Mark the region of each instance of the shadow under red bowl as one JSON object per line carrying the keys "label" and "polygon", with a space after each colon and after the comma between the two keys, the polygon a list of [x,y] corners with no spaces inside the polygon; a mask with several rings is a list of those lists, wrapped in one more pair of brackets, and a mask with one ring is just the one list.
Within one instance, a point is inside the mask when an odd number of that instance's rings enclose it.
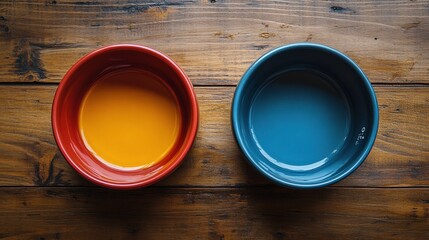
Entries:
{"label": "shadow under red bowl", "polygon": [[[82,58],[66,73],[57,90],[54,99],[52,109],[52,124],[54,136],[58,146],[65,158],[74,169],[87,179],[94,183],[105,187],[117,189],[131,189],[150,185],[162,179],[177,168],[184,159],[191,147],[196,135],[198,124],[198,107],[192,84],[184,72],[169,58],[161,53],[146,47],[135,45],[113,45],[92,52]],[[177,101],[181,119],[178,134],[175,142],[167,155],[150,167],[134,168],[126,168],[116,167],[101,161],[88,148],[80,132],[79,125],[79,115],[82,102],[87,93],[94,84],[105,75],[116,71],[126,75],[129,68],[131,72],[139,69],[149,72],[154,75],[170,89]]]}

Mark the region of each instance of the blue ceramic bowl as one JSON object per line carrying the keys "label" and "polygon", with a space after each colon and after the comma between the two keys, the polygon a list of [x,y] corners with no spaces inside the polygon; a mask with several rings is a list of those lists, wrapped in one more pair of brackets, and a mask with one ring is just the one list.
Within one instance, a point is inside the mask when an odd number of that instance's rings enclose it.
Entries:
{"label": "blue ceramic bowl", "polygon": [[344,178],[354,171],[365,159],[369,153],[375,140],[378,128],[378,107],[376,97],[369,80],[358,66],[350,58],[338,51],[323,45],[308,43],[298,43],[280,47],[269,52],[257,60],[243,76],[236,89],[232,105],[232,120],[233,130],[239,146],[252,165],[270,179],[282,185],[297,188],[315,188],[330,185]]}

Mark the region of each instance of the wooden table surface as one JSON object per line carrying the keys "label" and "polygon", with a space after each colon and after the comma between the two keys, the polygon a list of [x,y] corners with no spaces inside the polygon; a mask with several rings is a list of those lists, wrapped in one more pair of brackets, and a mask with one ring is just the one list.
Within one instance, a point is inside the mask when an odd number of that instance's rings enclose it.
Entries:
{"label": "wooden table surface", "polygon": [[[16,0],[0,2],[0,238],[9,239],[298,239],[429,239],[429,1],[251,1],[197,0],[131,1]],[[361,167],[346,179],[330,187],[316,190],[292,190],[279,187],[265,179],[248,164],[235,144],[230,124],[230,105],[235,86],[246,69],[262,54],[281,45],[303,41],[316,42],[331,46],[347,54],[360,65],[373,84],[379,101],[380,125],[374,148]],[[118,43],[141,44],[158,50],[168,55],[182,67],[194,84],[200,107],[200,126],[194,146],[179,169],[166,179],[151,187],[132,191],[114,191],[97,187],[80,177],[65,161],[54,142],[51,128],[50,113],[54,93],[63,75],[83,55],[100,47]]]}

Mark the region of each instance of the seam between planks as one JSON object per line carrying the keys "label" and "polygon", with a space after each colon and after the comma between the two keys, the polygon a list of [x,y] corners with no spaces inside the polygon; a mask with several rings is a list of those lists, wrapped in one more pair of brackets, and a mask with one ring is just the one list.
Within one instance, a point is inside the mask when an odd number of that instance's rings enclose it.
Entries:
{"label": "seam between planks", "polygon": [[[19,87],[38,86],[57,86],[60,84],[57,82],[0,82],[0,87],[5,87],[9,86],[14,87]],[[429,83],[372,83],[372,86],[379,87],[402,87],[406,88],[421,87],[429,87]],[[236,84],[218,84],[220,85],[214,84],[193,84],[194,87],[202,87],[200,88],[208,87],[212,88],[231,87],[235,87],[238,85]]]}

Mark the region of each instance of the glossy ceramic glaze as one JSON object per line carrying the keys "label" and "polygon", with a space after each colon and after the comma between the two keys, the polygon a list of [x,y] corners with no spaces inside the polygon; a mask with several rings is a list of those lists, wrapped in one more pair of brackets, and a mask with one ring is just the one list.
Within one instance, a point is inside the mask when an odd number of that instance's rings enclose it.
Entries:
{"label": "glossy ceramic glaze", "polygon": [[[55,95],[52,110],[52,123],[55,139],[66,160],[83,176],[89,180],[102,186],[118,189],[130,189],[150,185],[163,178],[174,170],[180,164],[191,147],[196,135],[198,122],[198,109],[195,95],[191,82],[182,70],[168,57],[152,49],[135,45],[114,45],[97,50],[80,59],[65,75],[58,88]],[[165,149],[159,149],[161,154],[155,157],[150,164],[132,164],[128,166],[121,166],[117,163],[107,165],[88,144],[79,122],[80,112],[84,107],[83,101],[88,97],[88,93],[104,79],[125,79],[122,86],[118,86],[118,92],[130,87],[131,81],[141,81],[145,80],[150,75],[151,81],[159,80],[159,83],[137,83],[132,87],[142,99],[148,99],[144,92],[137,90],[146,87],[151,88],[151,94],[155,94],[153,90],[162,91],[169,100],[164,99],[165,104],[158,107],[174,107],[168,101],[175,99],[172,104],[177,106],[177,115],[173,110],[167,112],[178,119],[169,119],[167,123],[174,123],[173,126],[166,126],[166,128],[177,132],[163,145]],[[109,112],[106,116],[90,116],[91,121],[100,121],[100,126],[115,126],[115,119],[121,122],[121,116]],[[148,148],[147,143],[152,139],[141,135],[136,138],[120,140],[127,141],[137,149],[139,140],[142,149]],[[159,136],[165,134],[161,132],[146,131],[153,137],[153,142],[164,141]],[[143,109],[145,103],[142,103],[142,112],[149,111],[148,118],[161,112],[151,107]],[[151,123],[138,113],[131,114],[141,118],[141,124]],[[141,129],[155,130],[161,126],[141,126]],[[138,112],[138,103],[131,103],[136,106],[124,106],[124,109],[131,108]],[[119,130],[117,136],[133,136],[132,132],[122,134]],[[104,133],[106,137],[115,137],[110,133]],[[105,114],[107,109],[100,110],[100,114]],[[97,122],[91,122],[90,126],[97,126]],[[105,103],[114,104],[111,99]],[[99,144],[102,136],[97,136]],[[128,157],[130,153],[124,153],[124,157]],[[118,99],[118,102],[124,100],[123,97]],[[138,127],[137,122],[131,123]],[[177,124],[179,129],[174,130]],[[102,90],[98,93],[105,94]],[[92,137],[97,135],[92,133]],[[111,96],[115,98],[119,96]]]}
{"label": "glossy ceramic glaze", "polygon": [[150,72],[139,69],[128,68],[124,70],[118,70],[104,75],[96,81],[86,94],[82,102],[79,114],[79,128],[86,147],[90,150],[97,159],[113,166],[129,169],[134,168],[146,168],[152,166],[163,159],[169,154],[178,140],[181,121],[179,102],[174,93],[160,78]]}
{"label": "glossy ceramic glaze", "polygon": [[232,108],[232,125],[237,142],[249,161],[261,172],[269,178],[282,185],[299,188],[312,188],[325,186],[336,182],[347,176],[361,164],[369,153],[375,140],[378,127],[378,108],[375,94],[368,79],[355,63],[345,55],[331,48],[322,45],[307,43],[299,43],[281,47],[271,51],[256,61],[245,74],[238,85],[234,96]]}

